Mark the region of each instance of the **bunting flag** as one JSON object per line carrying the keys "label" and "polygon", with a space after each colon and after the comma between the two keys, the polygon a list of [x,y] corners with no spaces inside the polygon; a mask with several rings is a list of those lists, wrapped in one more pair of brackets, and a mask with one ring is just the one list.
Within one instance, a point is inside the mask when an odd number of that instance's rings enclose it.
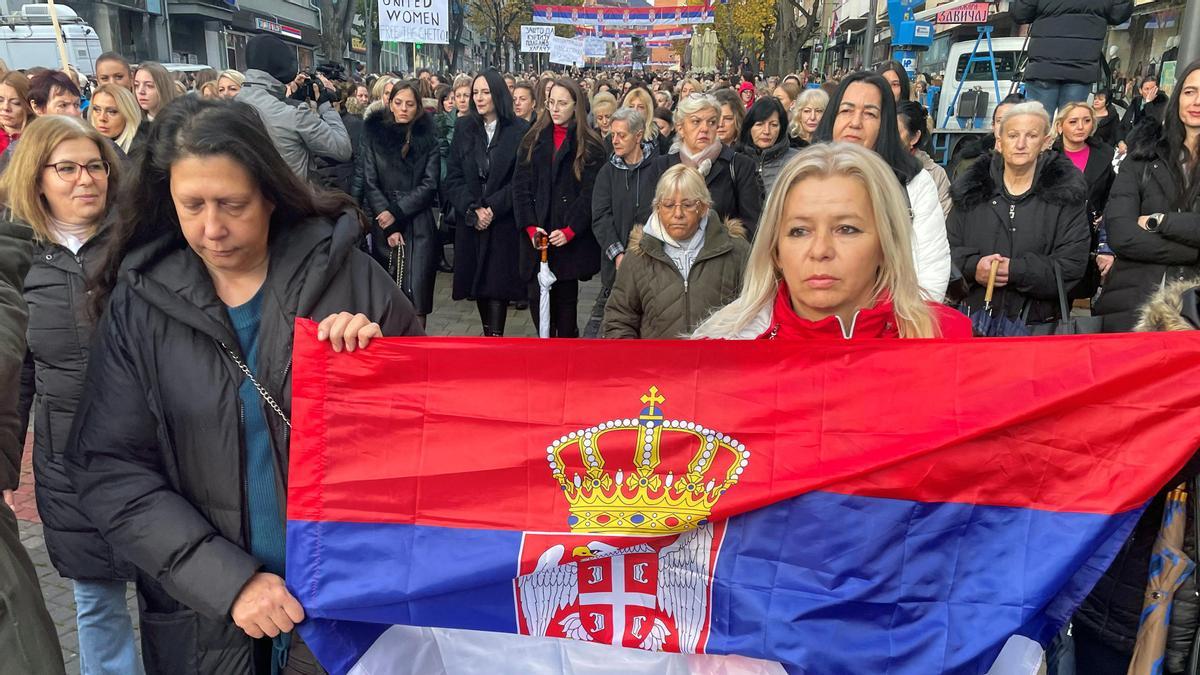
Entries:
{"label": "bunting flag", "polygon": [[613,673],[770,672],[875,674],[1025,672],[1068,618],[1122,546],[1147,501],[1176,479],[1200,441],[1200,332],[990,340],[903,340],[855,342],[377,339],[366,350],[337,354],[315,339],[315,323],[297,323],[288,498],[287,583],[308,613],[300,634],[332,673],[420,672],[557,673],[602,664]]}
{"label": "bunting flag", "polygon": [[693,32],[693,28],[680,26],[671,26],[662,28],[642,29],[628,29],[603,27],[597,30],[599,36],[610,39],[627,40],[635,35],[644,37],[648,42],[653,41],[665,42],[670,41],[691,39]]}
{"label": "bunting flag", "polygon": [[690,6],[686,5],[657,7],[591,7],[540,5],[534,5],[532,11],[532,23],[580,26],[635,26],[708,24],[714,22],[714,13],[710,6],[700,5]]}

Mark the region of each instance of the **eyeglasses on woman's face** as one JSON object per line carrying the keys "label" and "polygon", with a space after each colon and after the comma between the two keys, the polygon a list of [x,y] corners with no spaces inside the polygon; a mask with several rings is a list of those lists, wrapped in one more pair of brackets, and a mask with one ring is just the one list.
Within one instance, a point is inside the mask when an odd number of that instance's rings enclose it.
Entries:
{"label": "eyeglasses on woman's face", "polygon": [[110,172],[110,164],[106,161],[98,160],[84,164],[71,161],[62,161],[51,164],[44,165],[44,168],[53,168],[60,179],[66,182],[76,182],[80,177],[82,171],[86,171],[94,181],[106,178]]}
{"label": "eyeglasses on woman's face", "polygon": [[686,199],[678,201],[663,201],[658,204],[658,208],[668,213],[672,213],[681,208],[686,213],[697,213],[703,205],[701,201],[692,199]]}

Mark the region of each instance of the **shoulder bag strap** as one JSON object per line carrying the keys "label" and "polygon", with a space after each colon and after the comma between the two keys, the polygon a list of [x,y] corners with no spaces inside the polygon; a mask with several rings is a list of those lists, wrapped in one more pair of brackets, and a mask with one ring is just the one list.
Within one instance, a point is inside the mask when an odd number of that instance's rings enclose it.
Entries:
{"label": "shoulder bag strap", "polygon": [[238,355],[223,342],[218,342],[224,351],[237,366],[255,388],[262,398],[268,405],[279,417],[290,430],[291,428],[291,422],[274,399],[262,384],[258,382],[248,367]]}

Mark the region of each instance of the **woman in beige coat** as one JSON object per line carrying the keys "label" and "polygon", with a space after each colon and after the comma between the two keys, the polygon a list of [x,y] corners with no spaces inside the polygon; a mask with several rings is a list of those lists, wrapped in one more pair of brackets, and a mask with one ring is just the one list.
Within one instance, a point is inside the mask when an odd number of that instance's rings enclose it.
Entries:
{"label": "woman in beige coat", "polygon": [[672,339],[688,335],[711,313],[738,296],[750,247],[741,225],[735,220],[723,224],[712,208],[712,199],[703,178],[696,170],[681,164],[668,168],[657,184],[651,217],[645,225],[634,228],[605,311],[603,334],[608,338]]}

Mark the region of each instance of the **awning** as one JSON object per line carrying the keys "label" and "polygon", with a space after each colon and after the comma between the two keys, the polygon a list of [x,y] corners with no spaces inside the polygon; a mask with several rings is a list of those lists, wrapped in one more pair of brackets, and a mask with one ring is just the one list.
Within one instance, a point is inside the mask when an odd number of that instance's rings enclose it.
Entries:
{"label": "awning", "polygon": [[202,2],[171,2],[170,7],[171,16],[196,16],[219,21],[230,21],[234,14],[231,6],[223,4],[219,5]]}

